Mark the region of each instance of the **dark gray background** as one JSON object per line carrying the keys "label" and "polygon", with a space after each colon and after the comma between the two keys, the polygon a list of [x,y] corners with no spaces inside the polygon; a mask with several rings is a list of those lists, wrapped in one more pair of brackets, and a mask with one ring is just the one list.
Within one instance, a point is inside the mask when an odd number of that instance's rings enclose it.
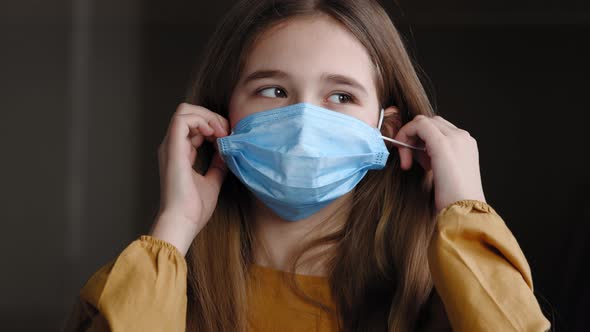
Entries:
{"label": "dark gray background", "polygon": [[[0,154],[0,206],[2,211],[0,326],[7,331],[59,330],[80,288],[95,270],[118,254],[131,241],[148,230],[158,207],[159,191],[156,151],[177,104],[182,101],[193,68],[217,20],[234,1],[132,1],[95,0],[53,1],[13,0],[0,3]],[[590,72],[590,2],[579,0],[555,1],[466,1],[405,0],[386,4],[423,72],[423,79],[440,114],[469,132],[478,140],[484,189],[489,203],[501,214],[517,238],[532,268],[536,293],[547,315],[554,318],[558,331],[582,331],[588,329],[590,251],[587,242],[590,237],[588,154],[589,131],[588,80]]]}

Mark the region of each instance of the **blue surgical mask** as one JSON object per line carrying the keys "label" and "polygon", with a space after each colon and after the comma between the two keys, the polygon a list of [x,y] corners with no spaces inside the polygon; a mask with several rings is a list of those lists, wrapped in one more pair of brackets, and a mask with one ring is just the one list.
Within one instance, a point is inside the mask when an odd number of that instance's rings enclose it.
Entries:
{"label": "blue surgical mask", "polygon": [[[237,123],[229,136],[217,139],[218,151],[232,173],[260,200],[282,218],[289,221],[297,221],[312,215],[336,199],[349,192],[360,182],[369,170],[376,170],[384,168],[389,155],[380,132],[380,128],[374,128],[357,118],[307,103],[300,103],[247,115]],[[378,127],[384,118],[382,109]]]}

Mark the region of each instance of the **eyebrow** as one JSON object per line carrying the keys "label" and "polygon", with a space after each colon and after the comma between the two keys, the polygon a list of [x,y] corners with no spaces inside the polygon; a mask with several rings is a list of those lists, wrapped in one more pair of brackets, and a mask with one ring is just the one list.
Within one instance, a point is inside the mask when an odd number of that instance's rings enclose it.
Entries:
{"label": "eyebrow", "polygon": [[258,70],[250,74],[244,79],[243,83],[244,85],[256,80],[267,78],[286,78],[289,76],[286,72],[278,70]]}
{"label": "eyebrow", "polygon": [[359,90],[365,94],[366,95],[368,95],[368,93],[364,86],[354,79],[350,77],[342,75],[336,74],[323,74],[322,77],[323,80],[331,82],[337,84],[350,86]]}
{"label": "eyebrow", "polygon": [[[369,95],[365,87],[353,78],[344,75],[336,74],[324,73],[320,76],[322,80],[336,84],[345,85],[355,88],[360,91],[367,95]],[[283,71],[279,70],[258,70],[248,75],[243,81],[244,85],[256,80],[268,78],[288,78],[289,74]]]}

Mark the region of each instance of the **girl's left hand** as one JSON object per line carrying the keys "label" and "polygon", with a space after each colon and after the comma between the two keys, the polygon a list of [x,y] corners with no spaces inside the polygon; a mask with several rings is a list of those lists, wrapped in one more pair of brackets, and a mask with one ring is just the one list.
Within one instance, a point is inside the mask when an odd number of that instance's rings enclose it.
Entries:
{"label": "girl's left hand", "polygon": [[436,210],[437,214],[444,208],[458,200],[471,199],[485,202],[480,173],[477,141],[466,131],[457,127],[440,116],[428,117],[424,115],[416,115],[413,120],[405,124],[396,135],[395,139],[415,146],[419,140],[424,142],[426,151],[412,150],[406,147],[398,146],[402,170],[410,170],[414,158],[427,171],[432,170],[433,176]]}

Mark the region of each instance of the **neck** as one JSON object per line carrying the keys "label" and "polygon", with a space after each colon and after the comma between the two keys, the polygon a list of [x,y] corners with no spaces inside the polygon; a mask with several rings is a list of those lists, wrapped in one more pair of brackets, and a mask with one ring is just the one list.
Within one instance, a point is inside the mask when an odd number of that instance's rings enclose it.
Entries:
{"label": "neck", "polygon": [[[352,191],[334,201],[310,217],[294,222],[287,221],[281,218],[259,200],[254,197],[254,229],[255,243],[253,247],[254,260],[255,264],[290,272],[294,257],[302,247],[312,240],[326,235],[344,225],[349,216],[352,199]],[[307,251],[302,255],[295,272],[296,274],[323,276],[327,275],[326,262],[333,248],[333,244],[323,244]],[[313,256],[322,253],[321,256]],[[331,219],[327,219],[332,215]]]}

